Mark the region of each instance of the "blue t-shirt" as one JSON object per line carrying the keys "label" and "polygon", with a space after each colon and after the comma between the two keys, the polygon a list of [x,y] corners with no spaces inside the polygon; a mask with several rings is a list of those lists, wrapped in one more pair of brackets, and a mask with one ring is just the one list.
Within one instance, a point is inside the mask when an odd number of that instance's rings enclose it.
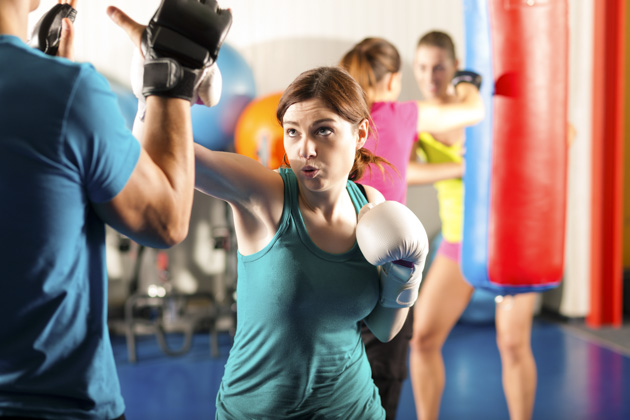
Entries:
{"label": "blue t-shirt", "polygon": [[110,419],[122,415],[124,407],[107,329],[107,277],[105,259],[105,227],[90,204],[109,201],[117,195],[125,185],[139,158],[140,145],[128,129],[107,81],[90,66],[50,57],[29,47],[16,37],[3,35],[0,39],[0,233],[0,286],[0,415],[68,419]]}
{"label": "blue t-shirt", "polygon": [[[277,234],[264,249],[251,255],[238,255],[237,310],[237,325],[235,337],[217,399],[217,419],[241,420],[246,419],[310,419],[376,420],[385,418],[378,391],[372,380],[370,367],[360,333],[360,323],[376,306],[379,296],[379,283],[377,269],[366,261],[356,243],[350,251],[340,254],[327,253],[316,246],[309,237],[298,206],[298,191],[296,178],[291,170],[279,169],[285,183],[283,216]],[[361,192],[352,181],[348,181],[347,190],[357,210],[366,202]]]}

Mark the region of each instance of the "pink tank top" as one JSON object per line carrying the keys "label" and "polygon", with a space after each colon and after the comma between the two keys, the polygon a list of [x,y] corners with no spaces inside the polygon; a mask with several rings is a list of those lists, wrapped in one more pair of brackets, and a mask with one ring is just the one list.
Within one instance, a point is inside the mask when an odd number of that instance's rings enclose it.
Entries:
{"label": "pink tank top", "polygon": [[406,195],[407,191],[406,174],[412,146],[417,139],[417,127],[418,109],[415,100],[405,102],[377,102],[372,105],[371,114],[376,128],[377,136],[371,135],[368,139],[364,147],[390,162],[397,169],[395,170],[385,164],[385,172],[384,176],[378,166],[372,165],[357,182],[374,187],[382,193],[386,200],[391,200],[406,204]]}

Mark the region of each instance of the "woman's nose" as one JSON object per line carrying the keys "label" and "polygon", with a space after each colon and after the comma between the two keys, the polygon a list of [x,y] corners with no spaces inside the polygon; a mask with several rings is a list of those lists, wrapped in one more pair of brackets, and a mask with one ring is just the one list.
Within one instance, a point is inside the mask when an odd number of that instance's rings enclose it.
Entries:
{"label": "woman's nose", "polygon": [[300,143],[298,152],[300,158],[308,159],[316,156],[315,143],[307,136],[305,136]]}

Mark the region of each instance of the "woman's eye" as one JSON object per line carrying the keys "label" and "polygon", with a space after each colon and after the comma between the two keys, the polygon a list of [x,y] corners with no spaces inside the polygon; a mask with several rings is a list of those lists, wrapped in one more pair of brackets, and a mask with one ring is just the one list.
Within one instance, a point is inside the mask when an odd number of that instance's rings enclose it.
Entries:
{"label": "woman's eye", "polygon": [[326,136],[332,133],[332,131],[330,128],[326,127],[321,127],[317,129],[316,132],[319,135]]}
{"label": "woman's eye", "polygon": [[290,137],[292,137],[296,135],[296,130],[292,128],[288,128],[287,130],[286,128],[286,134]]}

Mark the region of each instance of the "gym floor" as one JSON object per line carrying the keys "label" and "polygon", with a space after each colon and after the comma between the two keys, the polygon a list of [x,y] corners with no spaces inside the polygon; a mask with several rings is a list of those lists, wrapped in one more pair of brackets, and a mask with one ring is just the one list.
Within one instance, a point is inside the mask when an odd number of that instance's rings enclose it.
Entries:
{"label": "gym floor", "polygon": [[[630,419],[630,324],[620,329],[589,330],[580,326],[580,322],[569,323],[537,317],[532,331],[532,345],[538,368],[538,385],[534,415],[535,420],[617,420]],[[214,403],[231,343],[231,337],[226,333],[219,333],[219,357],[211,357],[209,334],[195,334],[190,351],[183,356],[171,357],[162,353],[154,336],[139,336],[137,343],[137,363],[129,363],[125,337],[120,335],[112,335],[112,341],[124,398],[126,402],[126,417],[131,420],[214,419]],[[448,338],[444,350],[447,380],[441,408],[441,419],[496,420],[509,419],[502,390],[499,354],[496,347],[494,326],[490,324],[469,324],[459,323]],[[406,380],[403,388],[397,420],[416,419],[410,381]],[[170,337],[176,347],[178,337]]]}

